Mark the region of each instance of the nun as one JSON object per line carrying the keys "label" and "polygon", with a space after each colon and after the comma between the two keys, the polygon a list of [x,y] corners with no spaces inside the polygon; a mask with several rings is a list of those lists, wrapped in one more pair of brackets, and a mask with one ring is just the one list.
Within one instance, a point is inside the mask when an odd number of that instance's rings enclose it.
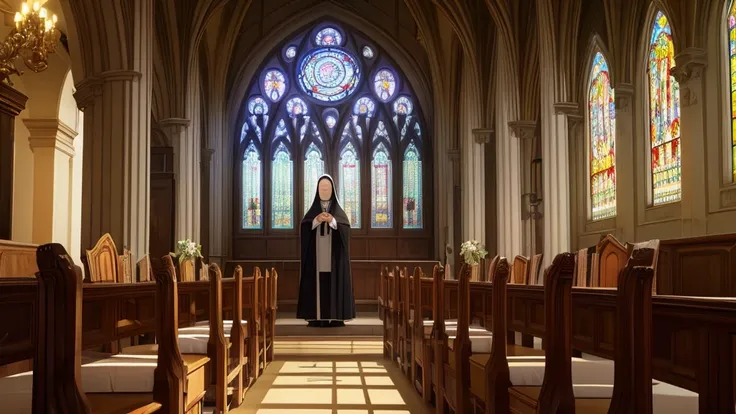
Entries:
{"label": "nun", "polygon": [[297,318],[307,320],[311,327],[335,327],[344,326],[344,321],[355,318],[355,304],[352,283],[349,247],[350,243],[350,222],[337,198],[333,179],[328,175],[323,175],[318,179],[316,192],[313,203],[301,221],[301,271],[297,314]]}

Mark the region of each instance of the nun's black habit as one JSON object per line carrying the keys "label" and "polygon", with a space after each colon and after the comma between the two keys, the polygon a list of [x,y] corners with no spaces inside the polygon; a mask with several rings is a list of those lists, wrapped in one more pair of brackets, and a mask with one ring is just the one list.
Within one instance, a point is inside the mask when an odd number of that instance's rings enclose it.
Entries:
{"label": "nun's black habit", "polygon": [[[352,283],[349,247],[350,243],[350,222],[336,196],[334,182],[329,175],[322,175],[318,181],[314,202],[301,221],[301,270],[299,296],[297,310],[297,318],[312,321],[344,321],[355,318],[355,304]],[[317,235],[332,232],[330,270],[329,274],[317,272]],[[319,194],[319,182],[328,179],[332,185],[332,194],[326,211],[333,216],[336,222],[336,229],[332,228],[329,223],[321,223],[313,228],[314,219],[324,211]]]}

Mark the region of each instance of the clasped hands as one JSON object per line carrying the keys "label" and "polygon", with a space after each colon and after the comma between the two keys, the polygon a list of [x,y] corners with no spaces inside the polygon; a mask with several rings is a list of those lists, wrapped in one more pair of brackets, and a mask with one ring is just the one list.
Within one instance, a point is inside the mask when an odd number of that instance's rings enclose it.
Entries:
{"label": "clasped hands", "polygon": [[331,223],[333,219],[333,217],[331,214],[324,212],[320,214],[317,217],[318,222],[322,222]]}

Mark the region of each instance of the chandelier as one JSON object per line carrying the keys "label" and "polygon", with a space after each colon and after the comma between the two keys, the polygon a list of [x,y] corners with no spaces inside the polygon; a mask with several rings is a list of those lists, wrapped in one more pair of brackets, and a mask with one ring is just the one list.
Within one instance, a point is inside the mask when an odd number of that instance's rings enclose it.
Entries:
{"label": "chandelier", "polygon": [[57,15],[49,16],[47,11],[39,1],[26,0],[22,5],[21,11],[16,13],[14,18],[15,28],[9,33],[4,42],[0,43],[0,81],[5,81],[12,86],[9,76],[13,74],[20,75],[23,73],[16,67],[16,59],[21,58],[28,69],[38,73],[45,70],[48,66],[47,58],[49,53],[54,53],[56,49],[57,33],[55,27],[57,20]]}

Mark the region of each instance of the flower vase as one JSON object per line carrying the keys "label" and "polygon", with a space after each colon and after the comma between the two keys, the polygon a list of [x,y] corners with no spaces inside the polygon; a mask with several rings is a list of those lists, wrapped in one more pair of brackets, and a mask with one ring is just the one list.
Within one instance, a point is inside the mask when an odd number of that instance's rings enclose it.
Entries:
{"label": "flower vase", "polygon": [[476,263],[476,264],[471,265],[471,276],[470,280],[473,281],[480,281],[480,264]]}
{"label": "flower vase", "polygon": [[195,279],[194,274],[195,276],[195,266],[194,259],[187,259],[180,262],[180,276],[181,282],[185,282],[194,281]]}

